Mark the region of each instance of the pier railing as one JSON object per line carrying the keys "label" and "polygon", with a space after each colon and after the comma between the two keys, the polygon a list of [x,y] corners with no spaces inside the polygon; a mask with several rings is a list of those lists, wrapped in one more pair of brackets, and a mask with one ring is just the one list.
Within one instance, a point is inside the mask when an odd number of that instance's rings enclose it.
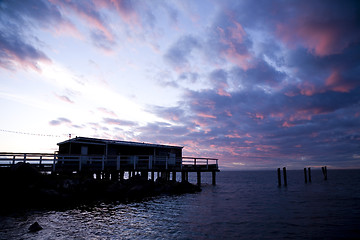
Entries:
{"label": "pier railing", "polygon": [[9,167],[20,162],[28,163],[42,171],[46,171],[51,172],[71,170],[74,171],[95,171],[114,170],[118,171],[123,170],[127,171],[132,170],[155,170],[196,171],[209,171],[218,170],[218,159],[210,158],[186,157],[178,158],[166,156],[140,155],[110,155],[106,156],[102,155],[68,155],[58,154],[36,153],[20,153],[0,152],[0,167]]}

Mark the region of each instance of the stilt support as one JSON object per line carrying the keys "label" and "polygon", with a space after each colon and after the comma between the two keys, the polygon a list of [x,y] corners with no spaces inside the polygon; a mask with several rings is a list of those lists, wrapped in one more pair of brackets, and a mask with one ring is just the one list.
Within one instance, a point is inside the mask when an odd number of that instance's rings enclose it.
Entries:
{"label": "stilt support", "polygon": [[212,185],[216,185],[216,171],[212,171]]}
{"label": "stilt support", "polygon": [[201,186],[201,173],[199,170],[197,173],[197,185],[200,186]]}
{"label": "stilt support", "polygon": [[281,172],[280,168],[277,169],[278,181],[278,185],[280,188],[281,184]]}

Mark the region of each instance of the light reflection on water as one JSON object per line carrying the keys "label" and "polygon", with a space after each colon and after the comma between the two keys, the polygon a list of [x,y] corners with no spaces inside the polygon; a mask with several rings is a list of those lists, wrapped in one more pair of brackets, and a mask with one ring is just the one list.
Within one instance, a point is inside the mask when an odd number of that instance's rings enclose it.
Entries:
{"label": "light reflection on water", "polygon": [[[320,172],[313,171],[313,182],[309,184],[304,184],[301,171],[288,171],[288,187],[277,188],[276,172],[221,172],[218,176],[218,186],[204,184],[202,193],[174,196],[164,196],[137,203],[100,204],[96,206],[63,211],[40,211],[4,217],[0,217],[0,239],[217,239],[221,238],[234,239],[294,238],[298,239],[309,238],[326,238],[331,239],[353,237],[360,237],[360,213],[360,172],[353,171],[343,172],[329,171],[329,180],[324,182]],[[27,228],[37,220],[44,229],[36,233],[28,233]],[[211,183],[211,175],[204,175],[203,182]],[[191,181],[195,182],[196,176],[189,176]]]}

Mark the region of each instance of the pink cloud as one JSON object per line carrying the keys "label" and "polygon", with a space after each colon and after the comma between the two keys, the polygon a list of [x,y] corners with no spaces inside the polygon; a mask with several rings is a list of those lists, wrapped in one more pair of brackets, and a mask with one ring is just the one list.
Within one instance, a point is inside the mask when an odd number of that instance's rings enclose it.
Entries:
{"label": "pink cloud", "polygon": [[325,86],[329,89],[338,92],[351,92],[349,91],[356,87],[356,84],[347,82],[344,81],[339,70],[333,70],[329,77],[327,78],[325,82]]}
{"label": "pink cloud", "polygon": [[226,46],[226,49],[222,50],[221,52],[223,56],[224,57],[229,61],[243,69],[246,70],[250,68],[250,64],[249,62],[251,58],[251,56],[247,51],[243,53],[239,53],[236,48],[237,43],[238,44],[242,44],[244,36],[246,36],[246,33],[242,27],[241,24],[234,21],[234,27],[230,27],[227,29],[229,33],[230,37],[226,34],[225,30],[219,27],[217,29],[220,36],[220,42]]}
{"label": "pink cloud", "polygon": [[[318,56],[324,56],[341,53],[344,49],[350,45],[353,40],[348,31],[347,27],[341,26],[341,24],[333,19],[331,21],[325,18],[321,19],[317,17],[316,12],[307,12],[299,16],[295,16],[295,18],[285,23],[277,23],[275,34],[288,46],[292,48],[296,47],[297,45],[301,45],[308,49],[309,51]],[[306,7],[304,11],[308,10]]]}
{"label": "pink cloud", "polygon": [[122,0],[95,0],[94,3],[96,7],[100,7],[110,9],[108,10],[113,10],[117,11],[124,22],[125,22],[129,25],[133,25],[140,26],[140,19],[137,13],[134,8],[133,2],[132,1]]}
{"label": "pink cloud", "polygon": [[216,116],[208,114],[202,113],[201,113],[196,114],[200,117],[207,118],[216,119]]}
{"label": "pink cloud", "polygon": [[48,57],[43,54],[39,52],[34,56],[28,56],[23,53],[19,53],[10,49],[8,49],[4,48],[3,50],[5,57],[6,55],[7,60],[4,64],[4,62],[0,62],[0,67],[3,67],[4,69],[13,70],[13,66],[19,65],[25,69],[30,68],[40,73],[41,73],[41,69],[38,65],[39,62],[49,64],[53,63],[52,62]]}
{"label": "pink cloud", "polygon": [[92,28],[94,28],[102,32],[108,41],[112,42],[114,41],[114,37],[110,30],[108,28],[101,19],[96,8],[94,8],[94,7],[90,1],[88,2],[83,2],[83,4],[79,5],[69,2],[64,2],[57,0],[49,0],[53,3],[56,4],[66,10],[66,9],[70,9],[76,13],[80,18],[81,19]]}
{"label": "pink cloud", "polygon": [[287,128],[295,126],[295,125],[290,123],[286,121],[282,124],[282,126]]}
{"label": "pink cloud", "polygon": [[62,101],[64,101],[64,102],[73,104],[75,102],[73,101],[68,97],[64,95],[60,96],[60,95],[55,94],[57,98],[58,98]]}
{"label": "pink cloud", "polygon": [[111,115],[109,116],[117,117],[117,116],[113,111],[103,107],[99,107],[98,110],[103,113],[106,114]]}

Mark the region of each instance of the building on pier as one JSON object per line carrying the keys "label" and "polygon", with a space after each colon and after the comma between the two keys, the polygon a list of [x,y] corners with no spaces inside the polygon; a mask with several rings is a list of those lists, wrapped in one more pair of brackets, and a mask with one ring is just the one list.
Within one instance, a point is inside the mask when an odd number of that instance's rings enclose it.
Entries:
{"label": "building on pier", "polygon": [[78,173],[82,174],[95,175],[100,178],[123,179],[126,171],[130,177],[137,173],[147,178],[150,174],[153,181],[155,172],[158,176],[169,180],[172,174],[172,180],[176,180],[176,173],[181,173],[181,177],[182,181],[188,181],[188,172],[196,172],[198,185],[201,183],[201,172],[212,172],[212,183],[215,184],[215,174],[219,171],[218,164],[218,159],[198,157],[186,157],[182,156],[182,146],[176,146],[155,144],[92,138],[81,137],[77,137],[58,143],[59,149],[55,154],[29,153],[0,153],[0,167],[9,167],[20,162],[29,163],[41,171],[54,174],[71,173]]}

